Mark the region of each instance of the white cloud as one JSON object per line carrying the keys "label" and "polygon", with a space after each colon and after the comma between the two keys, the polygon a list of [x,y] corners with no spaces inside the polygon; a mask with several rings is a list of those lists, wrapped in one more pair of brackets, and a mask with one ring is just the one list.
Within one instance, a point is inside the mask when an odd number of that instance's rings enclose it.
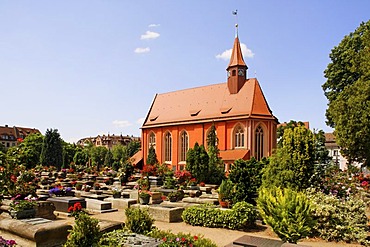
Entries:
{"label": "white cloud", "polygon": [[141,36],[141,40],[151,39],[155,39],[159,37],[160,35],[159,33],[150,31],[146,31],[146,33],[142,35]]}
{"label": "white cloud", "polygon": [[147,27],[152,28],[158,27],[161,25],[159,24],[151,24]]}
{"label": "white cloud", "polygon": [[[255,57],[254,56],[254,53],[243,43],[240,44],[242,52],[244,57],[251,58]],[[225,51],[217,55],[216,56],[217,59],[229,60],[231,56],[232,53],[232,49],[228,49],[230,50],[225,50]]]}
{"label": "white cloud", "polygon": [[144,123],[145,119],[146,118],[140,118],[135,122],[138,123],[140,125],[142,125]]}
{"label": "white cloud", "polygon": [[148,53],[150,50],[150,48],[148,47],[143,48],[139,47],[140,48],[137,48],[133,51],[136,53]]}
{"label": "white cloud", "polygon": [[123,128],[126,127],[133,125],[128,121],[126,120],[115,120],[112,122],[114,126]]}

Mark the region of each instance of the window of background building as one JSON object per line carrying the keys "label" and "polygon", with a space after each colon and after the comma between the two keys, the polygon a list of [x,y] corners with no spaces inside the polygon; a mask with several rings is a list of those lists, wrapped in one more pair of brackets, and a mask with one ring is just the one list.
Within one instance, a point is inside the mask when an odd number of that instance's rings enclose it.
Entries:
{"label": "window of background building", "polygon": [[261,160],[262,159],[264,155],[263,151],[264,145],[264,137],[263,130],[261,126],[258,126],[255,133],[255,157],[257,160]]}
{"label": "window of background building", "polygon": [[149,135],[149,148],[152,147],[155,149],[156,149],[156,138],[154,133],[152,131]]}
{"label": "window of background building", "polygon": [[189,146],[188,141],[189,143],[188,138],[189,140],[188,135],[186,131],[183,131],[181,134],[180,139],[181,143],[180,144],[180,161],[186,161],[186,156]]}
{"label": "window of background building", "polygon": [[172,137],[170,132],[167,132],[165,135],[164,146],[165,144],[165,161],[167,162],[171,162],[172,160]]}
{"label": "window of background building", "polygon": [[242,147],[244,147],[244,129],[240,126],[238,126],[235,131],[234,137],[235,141],[234,144],[235,148]]}

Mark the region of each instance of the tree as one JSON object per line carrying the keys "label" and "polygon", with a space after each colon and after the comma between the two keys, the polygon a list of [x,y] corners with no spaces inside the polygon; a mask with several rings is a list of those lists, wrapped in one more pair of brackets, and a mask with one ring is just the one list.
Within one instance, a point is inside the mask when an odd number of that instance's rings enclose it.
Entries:
{"label": "tree", "polygon": [[148,151],[148,156],[146,162],[147,165],[155,165],[159,162],[158,161],[155,150],[153,146],[150,146],[149,150]]}
{"label": "tree", "polygon": [[370,162],[369,139],[370,135],[369,120],[370,99],[369,95],[370,85],[370,20],[365,23],[361,23],[359,27],[353,32],[343,38],[339,45],[333,48],[330,55],[331,61],[324,72],[327,81],[322,86],[329,103],[326,113],[327,120],[327,124],[335,129],[336,140],[350,161],[364,162],[368,166]]}
{"label": "tree", "polygon": [[257,192],[260,187],[262,183],[262,172],[263,168],[267,165],[268,161],[264,157],[260,162],[253,157],[248,161],[240,159],[235,161],[230,171],[229,178],[235,186],[235,190],[233,194],[233,203],[239,202],[241,201],[245,201],[249,203],[255,204],[255,198],[257,198]]}
{"label": "tree", "polygon": [[219,149],[217,145],[218,141],[215,124],[213,122],[210,130],[207,136],[207,153],[209,157],[208,174],[205,181],[202,182],[207,182],[215,184],[220,184],[225,177],[225,174],[223,170],[223,162],[221,158],[219,156]]}
{"label": "tree", "polygon": [[112,152],[108,149],[105,156],[104,162],[104,166],[107,167],[111,167],[113,163],[113,156]]}
{"label": "tree", "polygon": [[92,159],[92,165],[97,167],[98,172],[99,171],[101,166],[104,164],[105,156],[108,150],[107,148],[102,146],[97,146],[99,147],[92,147],[90,151],[91,161]]}
{"label": "tree", "polygon": [[63,141],[62,143],[63,145],[63,166],[64,168],[69,167],[69,166],[73,161],[76,151],[77,153],[77,148],[75,144],[68,143]]}
{"label": "tree", "polygon": [[127,148],[127,152],[126,150],[128,158],[132,157],[133,155],[139,151],[141,147],[141,143],[138,141],[132,141],[126,146]]}
{"label": "tree", "polygon": [[73,162],[77,165],[81,165],[85,166],[88,163],[89,159],[89,155],[87,149],[83,149],[83,150],[79,148],[75,153],[74,157],[73,158]]}
{"label": "tree", "polygon": [[277,148],[276,153],[270,158],[270,162],[263,171],[263,176],[262,183],[264,187],[274,186],[283,188],[290,187],[299,190],[307,188],[310,186],[310,179],[314,172],[315,157],[314,152],[314,141],[313,133],[308,129],[303,126],[298,126],[293,129],[286,129],[282,137],[282,146]]}
{"label": "tree", "polygon": [[209,158],[207,153],[203,145],[200,145],[196,142],[193,149],[190,148],[187,153],[186,162],[186,170],[190,172],[192,176],[196,178],[198,182],[206,181],[208,174],[209,162]]}
{"label": "tree", "polygon": [[63,162],[63,153],[62,140],[59,133],[57,129],[47,129],[44,139],[42,149],[40,161],[43,166],[54,166],[59,170],[61,169]]}

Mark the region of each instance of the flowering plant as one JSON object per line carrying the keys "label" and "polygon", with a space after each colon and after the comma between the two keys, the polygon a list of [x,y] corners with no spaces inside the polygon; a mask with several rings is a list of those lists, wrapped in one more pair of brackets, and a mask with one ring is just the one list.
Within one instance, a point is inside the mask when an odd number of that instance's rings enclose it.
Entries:
{"label": "flowering plant", "polygon": [[79,214],[84,213],[84,211],[80,202],[76,202],[74,205],[69,207],[68,209],[68,213],[69,213],[74,217],[76,218]]}
{"label": "flowering plant", "polygon": [[113,195],[117,195],[121,193],[121,189],[120,191],[118,188],[114,188],[113,187],[112,192]]}
{"label": "flowering plant", "polygon": [[162,239],[163,243],[159,246],[166,247],[172,247],[183,246],[190,247],[197,246],[193,244],[198,240],[198,236],[193,236],[192,238],[189,236],[182,234],[178,234],[180,235],[176,235],[164,237]]}
{"label": "flowering plant", "polygon": [[49,190],[49,194],[52,195],[65,195],[73,190],[69,187],[57,186],[53,188]]}
{"label": "flowering plant", "polygon": [[37,198],[29,196],[23,199],[24,200],[19,200],[21,196],[22,195],[17,195],[16,197],[12,198],[12,202],[10,204],[10,210],[17,211],[22,211],[28,209],[33,209],[37,204],[36,202]]}
{"label": "flowering plant", "polygon": [[0,238],[0,246],[2,247],[15,246],[16,244],[15,240],[7,240],[2,237],[1,235]]}
{"label": "flowering plant", "polygon": [[139,197],[144,199],[145,198],[149,198],[151,195],[150,191],[144,190],[139,190]]}

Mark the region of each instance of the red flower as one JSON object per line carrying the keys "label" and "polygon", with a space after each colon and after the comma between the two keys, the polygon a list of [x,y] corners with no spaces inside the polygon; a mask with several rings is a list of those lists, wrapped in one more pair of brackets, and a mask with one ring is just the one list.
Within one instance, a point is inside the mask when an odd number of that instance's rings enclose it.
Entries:
{"label": "red flower", "polygon": [[194,240],[198,240],[198,236],[194,236]]}
{"label": "red flower", "polygon": [[181,239],[182,242],[185,242],[186,239],[183,237]]}
{"label": "red flower", "polygon": [[164,237],[162,239],[165,243],[167,239],[168,238]]}
{"label": "red flower", "polygon": [[71,205],[68,209],[68,213],[73,212],[74,207],[72,206]]}
{"label": "red flower", "polygon": [[367,181],[363,181],[361,184],[362,187],[366,187],[368,184],[368,182]]}
{"label": "red flower", "polygon": [[13,174],[10,176],[10,180],[14,183],[18,182],[17,181],[17,177]]}

